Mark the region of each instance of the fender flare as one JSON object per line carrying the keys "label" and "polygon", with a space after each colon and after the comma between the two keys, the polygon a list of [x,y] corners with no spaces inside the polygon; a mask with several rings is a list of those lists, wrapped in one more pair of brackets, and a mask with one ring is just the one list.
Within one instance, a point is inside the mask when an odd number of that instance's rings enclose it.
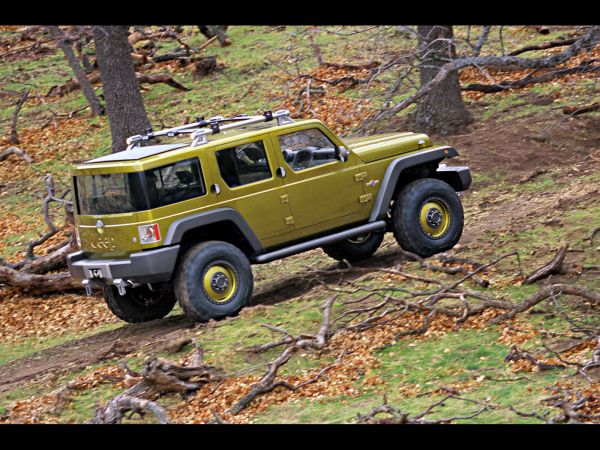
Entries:
{"label": "fender flare", "polygon": [[171,223],[166,234],[164,241],[164,245],[169,245],[178,244],[181,240],[185,232],[203,226],[219,222],[231,222],[236,226],[246,239],[256,255],[264,249],[253,231],[247,223],[242,217],[239,212],[232,208],[227,207],[225,208],[219,208],[186,217],[177,220]]}
{"label": "fender flare", "polygon": [[388,208],[390,203],[400,176],[405,169],[434,161],[440,161],[447,158],[452,158],[458,156],[457,150],[449,146],[444,146],[400,157],[393,160],[389,165],[386,171],[376,198],[369,218],[369,222],[386,219]]}

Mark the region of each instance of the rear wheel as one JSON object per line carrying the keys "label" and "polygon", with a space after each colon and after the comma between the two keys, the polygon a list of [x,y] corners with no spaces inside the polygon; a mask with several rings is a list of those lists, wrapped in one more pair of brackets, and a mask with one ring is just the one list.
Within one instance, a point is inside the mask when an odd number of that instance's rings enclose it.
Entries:
{"label": "rear wheel", "polygon": [[180,305],[186,314],[198,321],[206,321],[212,319],[217,319],[236,314],[250,302],[253,289],[253,277],[249,261],[241,250],[229,243],[218,241],[207,241],[199,244],[189,249],[183,258],[175,279],[175,292]]}
{"label": "rear wheel", "polygon": [[342,262],[345,258],[349,262],[356,262],[372,256],[382,243],[384,236],[384,232],[371,232],[351,238],[322,247],[325,253],[332,258]]}
{"label": "rear wheel", "polygon": [[139,323],[162,318],[168,314],[174,307],[176,300],[171,283],[163,283],[149,286],[145,285],[133,288],[127,288],[124,296],[119,294],[118,290],[115,286],[111,285],[103,287],[103,295],[110,310],[120,319],[129,323]]}
{"label": "rear wheel", "polygon": [[463,224],[463,209],[459,197],[451,186],[440,180],[429,178],[424,178],[412,182],[405,186],[399,194],[394,204],[392,216],[394,235],[399,245],[404,249],[424,257],[428,257],[451,249],[459,240],[462,234]]}

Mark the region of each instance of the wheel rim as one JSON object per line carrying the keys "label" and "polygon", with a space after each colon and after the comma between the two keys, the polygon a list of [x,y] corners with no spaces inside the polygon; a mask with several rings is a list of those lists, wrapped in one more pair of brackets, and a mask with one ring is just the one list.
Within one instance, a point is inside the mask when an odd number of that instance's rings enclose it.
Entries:
{"label": "wheel rim", "polygon": [[354,244],[358,244],[362,243],[368,239],[371,235],[371,233],[367,233],[367,234],[362,235],[347,239],[347,241]]}
{"label": "wheel rim", "polygon": [[450,216],[449,209],[446,204],[439,200],[430,199],[420,208],[419,222],[421,229],[430,237],[434,239],[438,239],[445,235],[449,228],[450,222]]}
{"label": "wheel rim", "polygon": [[223,264],[215,264],[208,269],[204,274],[203,279],[203,288],[210,300],[216,303],[225,303],[231,300],[235,293],[237,286],[237,279],[234,270],[230,267]]}
{"label": "wheel rim", "polygon": [[164,290],[160,289],[156,289],[153,291],[144,286],[134,289],[128,289],[128,293],[130,298],[136,303],[142,306],[149,307],[160,302],[164,294]]}

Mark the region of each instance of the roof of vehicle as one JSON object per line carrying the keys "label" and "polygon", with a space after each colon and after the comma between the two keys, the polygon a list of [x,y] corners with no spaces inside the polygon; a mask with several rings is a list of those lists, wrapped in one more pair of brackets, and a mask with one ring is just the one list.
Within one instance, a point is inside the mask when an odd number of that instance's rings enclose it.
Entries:
{"label": "roof of vehicle", "polygon": [[[191,146],[190,140],[186,138],[186,142],[168,144],[148,145],[106,155],[89,160],[84,162],[84,164],[89,164],[138,160],[173,150]],[[266,129],[278,126],[275,122],[266,122],[257,124],[249,125],[242,128],[229,130],[213,135],[208,136],[209,144],[233,137],[242,137]],[[295,123],[302,122],[300,120]]]}

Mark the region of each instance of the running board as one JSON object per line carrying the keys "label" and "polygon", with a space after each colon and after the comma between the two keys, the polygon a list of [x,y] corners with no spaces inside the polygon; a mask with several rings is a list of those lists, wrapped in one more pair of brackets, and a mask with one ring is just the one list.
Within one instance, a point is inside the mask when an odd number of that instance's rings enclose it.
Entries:
{"label": "running board", "polygon": [[253,258],[253,262],[258,263],[267,263],[285,257],[330,244],[363,234],[376,231],[384,230],[386,226],[386,222],[381,220],[336,233],[280,249],[272,252],[259,255]]}

